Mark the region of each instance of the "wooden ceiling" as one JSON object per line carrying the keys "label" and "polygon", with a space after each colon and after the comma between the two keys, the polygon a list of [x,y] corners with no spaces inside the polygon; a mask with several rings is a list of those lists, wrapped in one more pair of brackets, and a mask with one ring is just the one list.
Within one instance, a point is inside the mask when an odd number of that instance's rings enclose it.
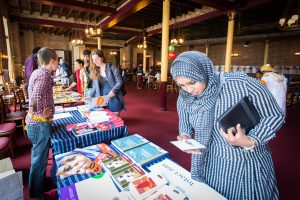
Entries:
{"label": "wooden ceiling", "polygon": [[[19,22],[21,32],[29,30],[58,35],[64,35],[70,37],[76,33],[84,36],[84,29],[88,26],[96,27],[101,27],[104,32],[103,39],[109,39],[124,40],[130,42],[136,42],[141,33],[146,30],[150,40],[160,42],[161,38],[162,7],[163,0],[8,0],[10,20]],[[266,33],[280,33],[281,31],[278,27],[278,21],[283,15],[286,5],[286,0],[187,0],[183,1],[179,0],[171,0],[170,17],[170,36],[180,29],[183,35],[185,40],[191,40],[218,37],[225,37],[227,33],[227,13],[232,10],[236,10],[237,16],[235,26],[235,35],[246,35]],[[185,15],[191,16],[184,20],[182,19]]]}

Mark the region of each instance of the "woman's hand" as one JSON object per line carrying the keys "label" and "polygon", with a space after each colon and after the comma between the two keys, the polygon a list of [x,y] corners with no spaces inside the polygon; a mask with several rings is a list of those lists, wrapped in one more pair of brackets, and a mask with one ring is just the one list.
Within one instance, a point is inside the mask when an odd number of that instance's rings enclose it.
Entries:
{"label": "woman's hand", "polygon": [[112,91],[111,90],[108,94],[109,99],[110,98],[115,96],[115,93]]}
{"label": "woman's hand", "polygon": [[246,147],[246,148],[249,147],[253,146],[254,141],[246,135],[244,131],[241,127],[240,124],[237,124],[236,128],[232,127],[227,130],[227,134],[221,127],[220,132],[222,136],[226,141],[227,143],[235,146]]}
{"label": "woman's hand", "polygon": [[[192,139],[191,136],[190,136],[186,134],[181,134],[183,135],[178,135],[177,138],[178,141],[183,141],[188,139]],[[201,150],[189,150],[184,152],[187,152],[185,153],[192,154],[201,154],[202,153]]]}

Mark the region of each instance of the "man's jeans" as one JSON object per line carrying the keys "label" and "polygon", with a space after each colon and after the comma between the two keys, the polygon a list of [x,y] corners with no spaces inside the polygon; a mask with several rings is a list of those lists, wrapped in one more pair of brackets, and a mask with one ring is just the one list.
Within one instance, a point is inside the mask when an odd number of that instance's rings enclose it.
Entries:
{"label": "man's jeans", "polygon": [[50,139],[50,135],[52,131],[52,129],[51,125],[47,122],[42,122],[32,125],[27,125],[27,134],[33,145],[31,155],[31,165],[29,179],[29,187],[30,197],[33,198],[41,198],[43,197],[44,187],[44,181],[46,172],[46,168],[48,157]]}

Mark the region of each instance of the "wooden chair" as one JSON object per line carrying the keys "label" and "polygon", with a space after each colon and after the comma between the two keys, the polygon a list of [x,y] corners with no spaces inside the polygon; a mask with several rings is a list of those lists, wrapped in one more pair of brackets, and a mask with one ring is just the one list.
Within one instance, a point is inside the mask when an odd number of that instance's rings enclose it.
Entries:
{"label": "wooden chair", "polygon": [[12,142],[12,138],[15,133],[16,129],[16,123],[3,123],[4,116],[5,110],[2,109],[2,107],[0,107],[0,146],[0,159],[1,159],[10,155],[11,157],[15,156],[13,154]]}
{"label": "wooden chair", "polygon": [[29,103],[27,98],[26,100],[23,89],[19,89],[16,91],[17,101],[18,106],[19,104],[20,110],[29,110]]}
{"label": "wooden chair", "polygon": [[153,91],[155,82],[155,77],[154,76],[150,76],[149,74],[147,82],[147,86],[148,90],[151,90],[152,89]]}
{"label": "wooden chair", "polygon": [[[26,135],[25,124],[25,120],[26,112],[22,111],[15,111],[17,112],[6,113],[8,112],[3,112],[2,111],[3,115],[4,122],[15,122],[19,121],[22,123],[19,125],[16,126],[18,127],[22,127],[23,131],[25,137],[27,137]],[[6,111],[6,107],[4,102],[3,97],[4,96],[0,95],[0,104],[1,110]]]}
{"label": "wooden chair", "polygon": [[172,83],[167,83],[167,92],[171,92],[173,94],[174,93],[178,93],[178,88],[175,82],[173,81],[170,82]]}

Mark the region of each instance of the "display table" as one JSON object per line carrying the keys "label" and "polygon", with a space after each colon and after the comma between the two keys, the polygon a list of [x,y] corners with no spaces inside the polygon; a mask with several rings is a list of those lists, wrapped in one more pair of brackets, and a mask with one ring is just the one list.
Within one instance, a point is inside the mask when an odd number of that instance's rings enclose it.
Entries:
{"label": "display table", "polygon": [[53,155],[55,155],[63,153],[74,150],[76,148],[81,148],[95,144],[103,142],[108,143],[112,140],[128,135],[128,131],[126,126],[122,126],[102,131],[97,130],[96,132],[89,134],[79,136],[75,136],[72,132],[66,130],[66,125],[70,124],[81,123],[86,121],[86,119],[82,117],[78,110],[69,112],[74,116],[70,117],[56,120],[52,123],[54,130],[50,137],[51,137],[51,144],[53,152]]}
{"label": "display table", "polygon": [[[55,156],[55,162],[58,169],[57,174],[57,186],[60,199],[97,199],[101,196],[104,200],[106,197],[111,195],[109,191],[114,189],[114,195],[116,195],[117,199],[129,199],[124,197],[135,197],[130,199],[142,199],[134,195],[131,181],[136,182],[131,177],[138,172],[130,171],[131,167],[137,164],[134,162],[130,162],[130,165],[124,164],[124,160],[120,161],[120,153],[113,144],[109,145],[103,144],[94,145]],[[225,198],[207,185],[196,181],[191,178],[191,174],[186,170],[173,161],[166,155],[165,155],[151,161],[144,165],[140,166],[142,170],[142,175],[136,177],[149,176],[153,178],[153,174],[158,174],[159,179],[165,179],[166,182],[161,181],[153,183],[151,187],[161,183],[156,189],[163,186],[172,188],[190,199],[224,200]],[[106,158],[109,160],[99,161],[104,154],[114,156]],[[101,163],[102,167],[96,168],[90,163]],[[122,188],[120,187],[120,183],[124,183],[125,180],[129,183]],[[146,182],[142,183],[140,184],[147,187]],[[157,192],[153,193],[149,193],[149,195],[156,195]],[[112,177],[107,179],[102,178],[106,176]],[[107,190],[100,190],[106,186]],[[128,157],[127,150],[122,155],[126,154]],[[151,144],[149,142],[143,145]],[[108,168],[104,168],[104,164]],[[119,167],[123,164],[123,168]],[[111,182],[113,179],[114,183]],[[170,196],[175,198],[175,196]]]}

